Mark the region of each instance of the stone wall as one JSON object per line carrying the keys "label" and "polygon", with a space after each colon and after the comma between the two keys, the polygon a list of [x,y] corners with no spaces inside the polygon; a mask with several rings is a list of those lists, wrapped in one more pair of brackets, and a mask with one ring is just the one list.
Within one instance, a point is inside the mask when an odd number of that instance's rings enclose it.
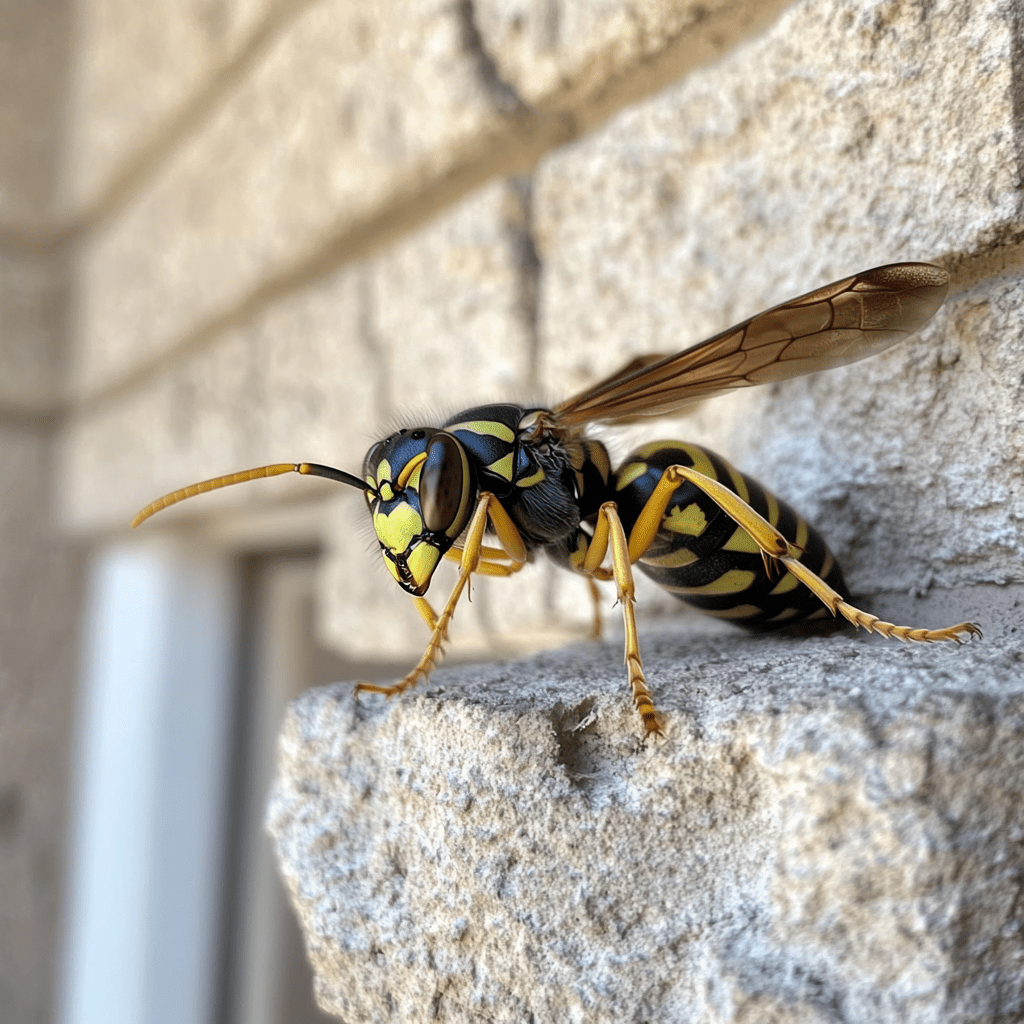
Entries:
{"label": "stone wall", "polygon": [[[620,455],[640,436],[677,435],[713,446],[804,511],[833,543],[855,594],[903,622],[937,610],[989,624],[995,670],[976,659],[864,648],[926,678],[891,714],[919,715],[928,680],[968,694],[981,676],[1013,689],[1022,553],[1021,185],[1024,150],[1022,18],[1009,0],[810,0],[798,3],[584,0],[318,0],[181,5],[90,0],[79,8],[63,184],[52,216],[73,255],[74,297],[55,489],[65,530],[90,540],[114,536],[151,497],[198,479],[265,462],[313,460],[355,471],[379,427],[504,396],[558,399],[638,353],[680,349],[772,304],[858,270],[896,260],[934,260],[953,274],[950,300],[919,337],[867,363],[714,401],[673,422],[611,436]],[[315,481],[287,478],[219,492],[167,512],[146,527],[237,549],[292,540],[322,544],[321,634],[352,658],[418,656],[425,638],[418,616],[369,551],[361,497]],[[315,905],[340,896],[338,863],[380,850],[313,856],[345,802],[303,805],[303,777],[320,750],[286,764],[275,822],[285,871],[314,949],[326,1007],[352,1013],[354,979],[402,954],[402,921],[386,933],[368,912],[365,932],[326,932]],[[452,647],[463,654],[524,650],[576,634],[590,615],[580,583],[541,564],[513,580],[483,580],[454,623]],[[706,756],[684,739],[700,718],[661,671],[673,754],[643,750],[644,770],[692,795],[698,770],[751,830],[776,806],[746,791],[774,759],[759,739],[766,704],[730,707],[731,716],[754,723]],[[420,973],[419,1004],[396,998],[406,1020],[425,1015],[443,989],[446,1019],[546,1017],[526,986],[473,987],[474,939],[446,961],[441,952],[464,937],[439,925]],[[879,710],[855,714],[844,701],[884,676],[865,666],[828,693],[787,689],[786,707],[822,716],[821,735],[833,738],[855,718],[864,740],[901,750],[899,728],[878,739]],[[794,1007],[792,1019],[822,1019],[852,991],[843,976],[822,972],[818,997],[755,982],[751,959],[740,980],[762,1005],[731,996],[691,1019],[737,1019],[753,1005]],[[558,703],[533,663],[501,670],[522,678],[522,723],[542,772],[566,773],[549,739],[552,710],[530,719],[525,708]],[[315,694],[294,712],[343,763],[363,755],[361,727],[320,715]],[[696,642],[701,657],[738,672],[800,674],[723,634]],[[441,761],[450,739],[423,696],[389,705],[382,728],[416,730]],[[700,905],[674,907],[674,951],[721,909],[709,874]],[[606,962],[571,1014],[624,1013],[603,991],[623,982]],[[464,716],[466,744],[506,727],[517,705]],[[799,928],[772,932],[785,908],[762,892],[756,905],[769,942],[801,942]],[[828,808],[845,798],[825,767],[802,780]],[[857,638],[801,648],[811,676]],[[636,733],[631,715],[605,712],[594,727],[606,738]],[[629,814],[621,814],[605,845],[631,863]],[[397,743],[384,770],[406,786],[412,750]],[[860,890],[835,895],[838,915],[866,912]],[[593,946],[582,940],[564,970],[586,974]],[[684,988],[702,976],[681,951],[675,969]],[[607,706],[592,674],[594,707],[626,706],[625,683]],[[941,991],[952,975],[915,966],[931,979],[922,991]],[[834,871],[827,840],[814,847],[817,870]],[[647,989],[634,1002],[656,1019],[661,1005]],[[672,603],[644,587],[649,616]],[[386,1017],[387,987],[373,989],[373,1013]],[[850,793],[866,784],[851,757]],[[928,718],[923,746],[941,742]],[[527,770],[512,755],[501,771]],[[702,630],[681,616],[674,630]],[[563,905],[558,928],[574,927]]]}
{"label": "stone wall", "polygon": [[75,672],[81,592],[81,565],[76,546],[66,540],[54,514],[56,438],[61,421],[63,356],[69,282],[68,253],[55,234],[60,151],[67,104],[72,5],[61,3],[0,3],[0,485],[4,491],[0,503],[0,1001],[4,1018],[18,1024],[51,1020],[60,918],[71,726],[75,703]]}

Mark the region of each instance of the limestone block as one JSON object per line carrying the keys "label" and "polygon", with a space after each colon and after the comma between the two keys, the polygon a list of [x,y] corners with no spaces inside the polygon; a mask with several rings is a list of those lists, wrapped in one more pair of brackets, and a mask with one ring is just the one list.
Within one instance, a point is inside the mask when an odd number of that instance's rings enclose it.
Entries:
{"label": "limestone block", "polygon": [[953,298],[918,339],[855,367],[710,402],[687,419],[651,427],[643,436],[679,436],[707,443],[798,506],[833,542],[856,591],[905,590],[1020,577],[1021,535],[1019,358],[1022,291],[997,271],[1021,262],[1010,237],[1020,217],[1014,79],[1015,16],[1004,4],[940,2],[929,9],[874,3],[797,3],[768,32],[656,97],[625,111],[603,131],[549,156],[539,168],[535,192],[536,243],[541,263],[540,343],[542,384],[572,392],[640,352],[674,352],[781,301],[858,270],[897,260],[936,259],[954,271]]}
{"label": "limestone block", "polygon": [[[359,470],[366,422],[373,420],[378,361],[371,347],[361,343],[362,278],[357,270],[338,272],[269,308],[264,314],[216,339],[215,343],[112,401],[83,411],[66,426],[62,443],[60,495],[64,520],[73,530],[124,529],[134,512],[161,494],[202,479],[273,462],[315,461]],[[176,518],[204,518],[217,508],[252,509],[289,493],[299,500],[321,497],[331,489],[325,482],[290,476],[220,491],[163,513],[149,528]]]}
{"label": "limestone block", "polygon": [[767,21],[783,4],[763,3],[755,4],[725,0],[710,2],[636,2],[632,0],[479,0],[475,5],[477,27],[502,80],[513,87],[520,99],[533,106],[546,105],[566,109],[596,99],[629,77],[642,78],[645,65],[673,46],[682,52],[674,55],[676,76],[693,63],[721,53],[737,32]]}
{"label": "limestone block", "polygon": [[45,228],[52,217],[58,158],[61,150],[72,41],[73,4],[68,0],[56,0],[43,4],[11,2],[0,5],[0,226],[8,230],[33,234]]}
{"label": "limestone block", "polygon": [[[386,360],[387,374],[380,408],[403,426],[438,424],[448,414],[489,401],[511,401],[526,395],[532,376],[536,280],[528,232],[529,201],[528,182],[501,180],[484,187],[424,228],[403,239],[370,264],[373,335]],[[426,415],[422,423],[414,419]]]}
{"label": "limestone block", "polygon": [[68,767],[77,677],[77,643],[83,583],[82,555],[57,531],[49,508],[53,441],[51,431],[4,423],[0,425],[0,477],[5,491],[0,506],[0,699],[0,892],[0,988],[3,992],[4,1018],[11,1021],[53,1020],[54,979],[58,972],[67,814]]}
{"label": "limestone block", "polygon": [[411,0],[398,11],[340,0],[307,6],[210,118],[164,162],[160,173],[122,214],[90,235],[81,252],[81,305],[75,369],[76,387],[88,391],[117,379],[138,363],[147,361],[214,316],[232,308],[257,285],[293,271],[304,260],[302,274],[313,278],[335,256],[318,254],[336,232],[381,211],[455,163],[464,147],[498,122],[502,109],[482,73],[463,7],[448,0]]}
{"label": "limestone block", "polygon": [[87,207],[141,150],[156,143],[172,121],[217,74],[251,44],[272,17],[298,5],[279,0],[230,0],[213,4],[195,1],[139,5],[123,0],[87,0],[76,8],[75,70],[69,119],[63,203],[68,213]]}
{"label": "limestone block", "polygon": [[62,261],[52,256],[0,243],[0,402],[6,409],[22,411],[47,410],[57,398],[60,381],[57,338],[65,315],[65,286]]}
{"label": "limestone block", "polygon": [[668,724],[666,740],[644,746],[628,699],[618,645],[580,646],[518,662],[443,670],[427,690],[388,703],[354,702],[348,684],[309,692],[293,704],[282,734],[278,777],[266,819],[315,970],[319,1004],[344,1020],[772,1021],[947,1022],[1016,1017],[1024,1011],[1020,851],[1024,830],[1024,709],[1019,638],[1007,633],[958,650],[901,647],[861,636],[762,638],[646,630],[642,639],[649,679]]}

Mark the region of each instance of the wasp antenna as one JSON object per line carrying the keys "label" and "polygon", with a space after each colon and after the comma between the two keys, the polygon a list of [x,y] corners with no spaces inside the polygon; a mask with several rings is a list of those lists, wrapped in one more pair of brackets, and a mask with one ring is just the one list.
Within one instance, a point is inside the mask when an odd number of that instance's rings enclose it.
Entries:
{"label": "wasp antenna", "polygon": [[366,482],[353,475],[338,469],[318,464],[302,463],[292,467],[301,474],[321,477],[352,486],[364,491],[373,490]]}
{"label": "wasp antenna", "polygon": [[149,504],[136,515],[131,524],[133,529],[159,511],[184,500],[221,488],[258,479],[281,475],[290,472],[323,477],[353,486],[365,491],[369,488],[366,483],[343,471],[320,465],[305,463],[280,463],[250,469],[196,483],[167,494]]}

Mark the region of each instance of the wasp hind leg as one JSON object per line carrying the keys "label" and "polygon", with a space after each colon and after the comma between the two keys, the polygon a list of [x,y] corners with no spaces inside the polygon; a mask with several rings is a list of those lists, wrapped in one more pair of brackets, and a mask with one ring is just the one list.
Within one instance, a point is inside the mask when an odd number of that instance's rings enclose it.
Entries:
{"label": "wasp hind leg", "polygon": [[[642,719],[647,735],[663,735],[660,718],[646,684],[640,651],[634,611],[635,591],[627,541],[615,502],[607,502],[601,506],[592,538],[581,569],[589,578],[606,579],[610,575],[616,583],[619,601],[622,606],[625,631],[625,660],[634,705]],[[600,566],[610,545],[613,566],[610,574]]]}
{"label": "wasp hind leg", "polygon": [[429,604],[423,599],[416,599],[417,608],[432,630],[431,638],[421,659],[409,674],[393,686],[381,686],[366,682],[359,682],[354,689],[356,694],[364,692],[379,693],[389,697],[399,694],[427,678],[434,668],[447,638],[448,627],[460,599],[473,573],[480,571],[488,562],[484,558],[483,536],[489,517],[503,544],[502,552],[512,563],[502,575],[509,575],[521,567],[526,558],[526,550],[521,538],[492,494],[485,492],[480,495],[465,535],[465,542],[461,553],[459,576],[448,600],[440,615],[435,615]]}
{"label": "wasp hind leg", "polygon": [[649,533],[652,521],[659,523],[675,489],[684,481],[694,484],[713,500],[740,526],[748,533],[761,550],[766,566],[773,560],[778,560],[835,615],[841,615],[857,627],[903,641],[930,642],[952,641],[958,644],[983,633],[975,623],[967,622],[936,630],[896,625],[882,620],[849,604],[842,596],[799,560],[802,552],[736,494],[721,484],[688,467],[676,465],[667,468],[642,513],[630,537],[629,548],[631,558],[639,557],[650,543]]}
{"label": "wasp hind leg", "polygon": [[[600,604],[600,592],[595,581],[595,575],[586,576],[592,603],[592,614],[593,614],[590,638],[596,641],[600,641],[602,634],[602,618]],[[604,578],[597,575],[597,579]]]}

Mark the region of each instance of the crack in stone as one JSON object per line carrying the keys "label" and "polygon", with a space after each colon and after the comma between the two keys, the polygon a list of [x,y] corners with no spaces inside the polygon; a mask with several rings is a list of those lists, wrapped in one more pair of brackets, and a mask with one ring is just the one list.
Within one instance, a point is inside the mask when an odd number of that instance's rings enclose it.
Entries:
{"label": "crack in stone", "polygon": [[529,393],[536,394],[540,386],[539,361],[540,357],[539,312],[540,286],[543,266],[537,246],[534,225],[534,185],[532,176],[522,175],[511,179],[511,186],[520,205],[521,221],[515,238],[516,258],[518,272],[516,301],[517,309],[527,335],[527,362],[526,377],[523,383]]}
{"label": "crack in stone", "polygon": [[486,47],[476,19],[476,12],[473,0],[462,0],[457,6],[456,11],[462,30],[462,39],[464,47],[474,58],[481,83],[485,91],[498,109],[505,114],[528,110],[528,106],[513,86],[501,76],[498,66]]}

